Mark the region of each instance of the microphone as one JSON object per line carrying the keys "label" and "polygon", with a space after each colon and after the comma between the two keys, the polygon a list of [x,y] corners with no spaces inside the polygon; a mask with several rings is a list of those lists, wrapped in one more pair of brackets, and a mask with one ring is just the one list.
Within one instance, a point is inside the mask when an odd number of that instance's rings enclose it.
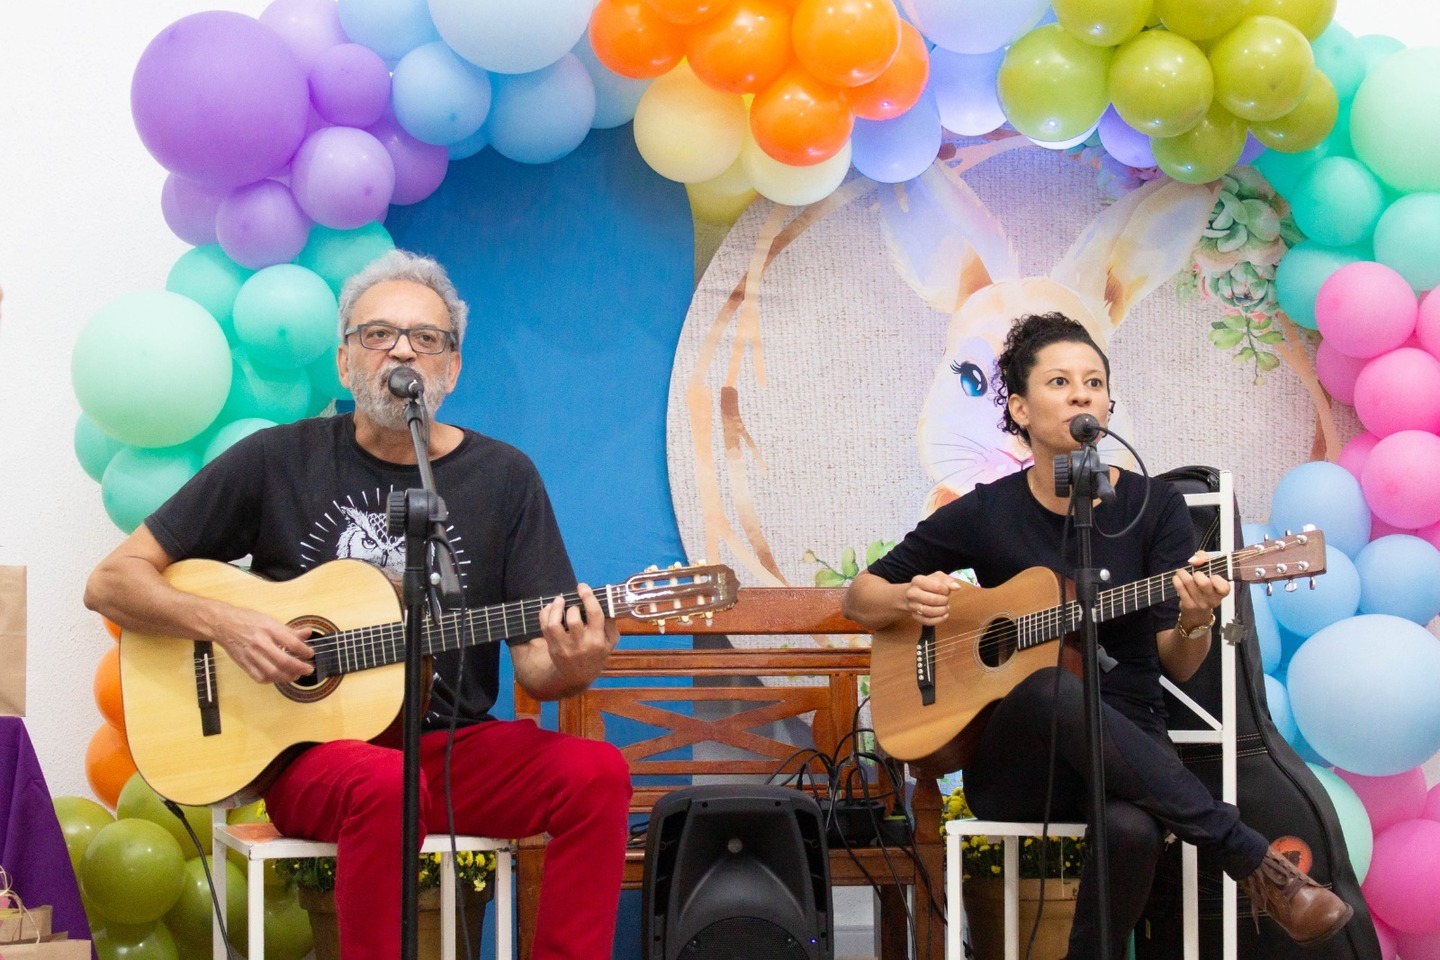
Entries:
{"label": "microphone", "polygon": [[405,366],[400,366],[393,370],[388,379],[388,389],[396,398],[418,400],[422,398],[424,387],[423,380],[420,374],[412,368]]}
{"label": "microphone", "polygon": [[[1095,416],[1088,414],[1079,414],[1069,422],[1069,430],[1073,439],[1082,444],[1092,444],[1096,442],[1102,433],[1106,432]],[[392,376],[392,390],[394,390],[394,382]]]}

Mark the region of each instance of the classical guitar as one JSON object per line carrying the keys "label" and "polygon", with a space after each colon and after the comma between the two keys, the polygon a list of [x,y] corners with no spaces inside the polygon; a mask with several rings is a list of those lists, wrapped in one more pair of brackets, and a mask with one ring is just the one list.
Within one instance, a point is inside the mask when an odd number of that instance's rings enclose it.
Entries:
{"label": "classical guitar", "polygon": [[[996,703],[1031,673],[1058,660],[1048,642],[1067,637],[1065,665],[1079,673],[1079,651],[1069,642],[1082,623],[1077,601],[1060,602],[1075,592],[1057,573],[1045,567],[1032,567],[990,590],[965,584],[950,596],[948,620],[935,627],[923,627],[908,617],[873,634],[871,693],[872,724],[879,742],[890,755],[937,774],[962,768],[971,760],[980,735]],[[1315,576],[1325,571],[1324,536],[1318,531],[1308,531],[1208,559],[1199,569],[1239,582],[1265,582]],[[1099,592],[1095,612],[1097,623],[1141,610],[1174,597],[1174,571]]]}
{"label": "classical guitar", "polygon": [[[159,794],[182,804],[199,805],[248,800],[259,795],[297,751],[311,744],[341,739],[371,740],[387,730],[403,708],[405,639],[401,605],[389,578],[378,568],[358,560],[332,560],[290,581],[270,582],[215,560],[186,560],[170,565],[163,574],[170,584],[184,591],[258,610],[312,633],[315,673],[292,683],[257,684],[215,644],[125,630],[120,638],[120,675],[127,740],[139,772]],[[594,591],[607,617],[669,622],[728,608],[736,601],[735,573],[725,566],[692,566],[649,571]],[[505,603],[449,614],[424,624],[424,651],[427,655],[474,645],[539,636],[539,612],[553,597]]]}

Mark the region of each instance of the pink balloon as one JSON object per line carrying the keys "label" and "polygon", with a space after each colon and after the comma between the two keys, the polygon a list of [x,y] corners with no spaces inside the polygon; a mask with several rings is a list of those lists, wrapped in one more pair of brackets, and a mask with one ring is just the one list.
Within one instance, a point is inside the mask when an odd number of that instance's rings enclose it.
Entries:
{"label": "pink balloon", "polygon": [[302,209],[315,221],[333,229],[351,229],[384,219],[395,188],[395,169],[389,153],[375,137],[365,131],[349,127],[335,126],[313,132],[302,144],[292,165],[292,189]]}
{"label": "pink balloon", "polygon": [[1396,960],[1397,951],[1396,934],[1390,927],[1372,913],[1372,923],[1375,929],[1380,948],[1382,960]]}
{"label": "pink balloon", "polygon": [[161,201],[162,216],[175,235],[193,246],[213,245],[217,241],[215,219],[220,204],[227,194],[226,190],[210,188],[172,173],[168,175],[162,188]]}
{"label": "pink balloon", "polygon": [[1420,430],[1433,433],[1440,432],[1440,361],[1424,350],[1400,347],[1373,358],[1361,370],[1355,381],[1353,402],[1357,415],[1369,432],[1382,437],[1405,430]]}
{"label": "pink balloon", "polygon": [[1440,931],[1425,933],[1396,932],[1395,937],[1396,954],[1403,960],[1440,960]]}
{"label": "pink balloon", "polygon": [[310,97],[315,110],[327,121],[343,126],[366,127],[380,119],[389,103],[391,88],[391,77],[383,59],[375,52],[359,44],[344,43],[330,48],[320,54],[309,75]]}
{"label": "pink balloon", "polygon": [[257,18],[283,38],[305,70],[309,70],[324,51],[338,44],[346,43],[348,39],[341,25],[337,3],[332,0],[273,0]]}
{"label": "pink balloon", "polygon": [[1440,549],[1440,522],[1439,522],[1416,529],[1414,534],[1420,538],[1425,540]]}
{"label": "pink balloon", "polygon": [[1418,529],[1440,521],[1440,436],[1417,430],[1406,430],[1382,438],[1374,447],[1363,468],[1360,481],[1367,502],[1374,513],[1390,524],[1403,529]]}
{"label": "pink balloon", "polygon": [[417,203],[432,194],[443,180],[448,168],[449,156],[446,146],[424,143],[413,137],[400,126],[392,111],[387,110],[382,118],[366,129],[381,143],[391,156],[395,171],[395,186],[391,204],[402,205]]}
{"label": "pink balloon", "polygon": [[1430,290],[1420,299],[1416,328],[1416,337],[1422,347],[1434,356],[1440,359],[1440,296],[1435,296],[1435,290]]}
{"label": "pink balloon", "polygon": [[1363,359],[1350,356],[1337,349],[1327,338],[1319,343],[1315,358],[1315,367],[1317,375],[1322,385],[1333,398],[1347,405],[1353,405],[1355,381],[1367,361]]}
{"label": "pink balloon", "polygon": [[1363,467],[1375,445],[1379,442],[1379,437],[1369,433],[1362,433],[1353,438],[1344,445],[1336,461],[1339,466],[1343,467],[1359,480]]}
{"label": "pink balloon", "polygon": [[300,253],[308,239],[311,222],[286,185],[273,180],[262,181],[236,189],[221,203],[216,216],[216,231],[219,244],[230,259],[247,268],[255,269],[291,261]]}
{"label": "pink balloon", "polygon": [[[1362,885],[1364,896],[1371,909],[1400,935],[1407,933],[1428,933],[1440,931],[1440,822],[1413,818],[1397,823],[1376,835],[1370,868]],[[1402,948],[1400,955],[1409,960]]]}
{"label": "pink balloon", "polygon": [[1416,296],[1405,279],[1393,269],[1375,262],[1358,261],[1339,268],[1324,281],[1317,295],[1315,309],[1318,330],[1335,348],[1352,357],[1365,358],[1374,357],[1402,345],[1415,329],[1418,307]]}
{"label": "pink balloon", "polygon": [[1395,775],[1374,777],[1363,775],[1336,768],[1334,772],[1354,790],[1370,817],[1373,832],[1377,834],[1401,821],[1421,818],[1426,800],[1426,781],[1423,768],[1418,767]]}
{"label": "pink balloon", "polygon": [[1415,530],[1397,527],[1376,516],[1372,513],[1372,519],[1370,537],[1371,542],[1382,537],[1396,534],[1415,535]]}
{"label": "pink balloon", "polygon": [[1438,784],[1427,792],[1424,806],[1421,816],[1425,819],[1440,821],[1440,784]]}

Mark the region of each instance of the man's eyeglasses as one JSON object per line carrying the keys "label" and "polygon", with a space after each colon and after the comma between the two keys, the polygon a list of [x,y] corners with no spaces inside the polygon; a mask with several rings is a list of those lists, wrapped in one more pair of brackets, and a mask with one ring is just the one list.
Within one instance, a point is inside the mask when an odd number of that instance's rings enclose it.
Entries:
{"label": "man's eyeglasses", "polygon": [[358,334],[359,343],[365,348],[373,350],[388,350],[394,347],[402,335],[406,336],[413,350],[422,354],[439,354],[445,352],[453,340],[453,334],[449,331],[431,326],[419,326],[406,329],[382,322],[370,322],[347,328],[344,334],[346,338]]}

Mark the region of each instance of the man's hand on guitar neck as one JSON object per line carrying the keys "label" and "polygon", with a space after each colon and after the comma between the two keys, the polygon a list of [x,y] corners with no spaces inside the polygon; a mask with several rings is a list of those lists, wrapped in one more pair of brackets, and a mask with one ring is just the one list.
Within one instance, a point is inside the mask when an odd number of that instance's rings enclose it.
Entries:
{"label": "man's hand on guitar neck", "polygon": [[592,590],[584,583],[576,588],[582,606],[565,606],[563,598],[557,597],[542,609],[539,620],[542,632],[540,637],[510,649],[519,683],[532,695],[541,700],[557,699],[573,694],[588,686],[601,671],[610,652],[618,641],[618,628],[613,620],[607,620]]}

